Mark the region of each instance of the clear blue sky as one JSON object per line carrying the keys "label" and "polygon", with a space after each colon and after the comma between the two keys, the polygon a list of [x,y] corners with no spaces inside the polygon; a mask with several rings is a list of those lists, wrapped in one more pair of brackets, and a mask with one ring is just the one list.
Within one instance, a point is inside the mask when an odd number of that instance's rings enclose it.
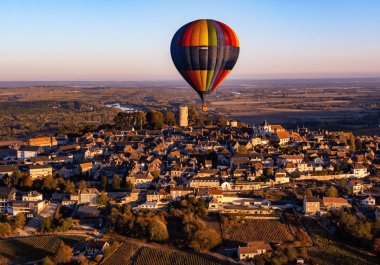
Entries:
{"label": "clear blue sky", "polygon": [[142,0],[108,1],[55,0],[45,1],[14,1],[0,0],[0,81],[21,80],[138,80],[181,79],[172,63],[169,51],[170,42],[175,32],[184,24],[200,18],[208,18],[222,21],[231,27],[238,35],[241,45],[240,57],[229,78],[298,78],[321,77],[380,77],[380,0],[351,1],[347,0],[266,1],[243,0],[217,1],[206,0],[200,1],[146,1]]}

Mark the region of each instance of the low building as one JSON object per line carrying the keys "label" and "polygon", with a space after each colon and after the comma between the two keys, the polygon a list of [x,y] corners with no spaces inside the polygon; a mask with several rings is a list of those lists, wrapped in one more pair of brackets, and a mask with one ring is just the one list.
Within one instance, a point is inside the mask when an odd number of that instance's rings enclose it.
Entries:
{"label": "low building", "polygon": [[314,215],[320,212],[320,201],[317,197],[313,196],[305,196],[303,200],[303,211],[305,214]]}
{"label": "low building", "polygon": [[221,203],[223,200],[223,192],[221,190],[217,189],[212,189],[208,190],[209,195],[213,197],[211,198],[217,202],[217,203]]}
{"label": "low building", "polygon": [[219,188],[220,184],[219,178],[217,177],[192,177],[194,178],[190,179],[190,187],[195,188],[200,188],[204,187],[211,188]]}
{"label": "low building", "polygon": [[374,197],[370,195],[364,195],[366,196],[362,196],[358,198],[358,199],[360,205],[364,205],[375,206],[376,205],[376,201]]}
{"label": "low building", "polygon": [[35,157],[39,154],[44,153],[44,149],[42,147],[38,146],[36,146],[22,145],[17,151],[17,159],[30,159],[31,157]]}
{"label": "low building", "polygon": [[0,187],[0,213],[7,213],[8,211],[8,202],[17,200],[16,199],[16,195],[17,191],[15,188],[11,187]]}
{"label": "low building", "polygon": [[145,209],[154,211],[158,209],[158,205],[157,201],[148,201],[140,205],[139,206],[140,209]]}
{"label": "low building", "polygon": [[188,197],[189,194],[194,194],[194,193],[193,189],[184,187],[182,186],[178,186],[176,187],[171,187],[170,190],[170,195],[172,200],[179,201],[181,200],[181,197]]}
{"label": "low building", "polygon": [[347,184],[347,186],[352,192],[353,193],[355,194],[362,193],[364,188],[363,181],[359,180],[350,180]]}
{"label": "low building", "polygon": [[247,246],[243,247],[239,246],[238,249],[238,254],[239,260],[246,260],[251,259],[258,255],[263,254],[269,251],[271,251],[273,250],[271,246],[269,244],[262,241],[258,241],[256,242],[251,242],[247,243]]}
{"label": "low building", "polygon": [[109,247],[109,243],[105,241],[99,240],[92,240],[87,243],[86,248],[87,255],[94,255],[103,254],[104,250]]}
{"label": "low building", "polygon": [[332,211],[337,210],[342,208],[351,207],[351,203],[350,205],[344,198],[340,197],[323,197],[323,205],[327,211]]}
{"label": "low building", "polygon": [[37,178],[41,178],[49,176],[52,176],[52,166],[50,165],[29,165],[28,173],[33,179]]}

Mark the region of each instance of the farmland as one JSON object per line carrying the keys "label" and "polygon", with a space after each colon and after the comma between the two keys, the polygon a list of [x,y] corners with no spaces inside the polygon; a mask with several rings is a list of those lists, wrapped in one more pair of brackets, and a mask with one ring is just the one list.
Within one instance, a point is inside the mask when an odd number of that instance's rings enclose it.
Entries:
{"label": "farmland", "polygon": [[86,241],[86,237],[82,236],[37,236],[35,237],[28,237],[17,239],[4,240],[0,240],[0,264],[12,264],[16,262],[19,263],[36,260],[44,258],[49,255],[54,255],[55,251],[56,251],[61,240],[67,245],[71,247],[75,246],[77,243]]}
{"label": "farmland", "polygon": [[309,258],[314,264],[329,265],[340,264],[351,265],[362,264],[360,265],[373,264],[365,260],[369,258],[368,256],[364,257],[365,256],[354,249],[349,247],[340,241],[337,237],[333,235],[328,232],[314,221],[310,219],[307,223],[308,228],[310,229],[313,236],[316,241],[318,246],[309,248],[308,251]]}
{"label": "farmland", "polygon": [[221,264],[220,260],[214,257],[210,257],[205,255],[195,255],[182,252],[177,252],[165,251],[157,249],[149,248],[143,248],[134,265],[214,265]]}
{"label": "farmland", "polygon": [[132,255],[136,252],[135,251],[142,245],[135,244],[137,243],[124,242],[110,257],[103,262],[102,261],[102,265],[116,265],[120,264],[121,265],[126,264],[130,264]]}
{"label": "farmland", "polygon": [[242,223],[227,227],[228,229],[224,228],[224,238],[233,243],[242,243],[258,241],[275,242],[294,241],[293,237],[288,231],[284,224],[277,220],[252,220],[248,219]]}

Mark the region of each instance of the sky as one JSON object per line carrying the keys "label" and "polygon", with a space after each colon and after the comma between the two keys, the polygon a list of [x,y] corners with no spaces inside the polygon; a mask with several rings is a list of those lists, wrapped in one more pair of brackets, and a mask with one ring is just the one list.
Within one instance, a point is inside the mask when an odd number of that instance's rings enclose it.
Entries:
{"label": "sky", "polygon": [[238,61],[228,79],[326,78],[355,77],[380,77],[380,0],[313,0],[302,1],[240,0],[229,1],[217,0],[186,1],[110,0],[106,1],[94,0],[15,1],[0,0],[0,81],[113,81],[146,80],[177,80],[181,79],[172,62],[170,54],[170,42],[176,31],[186,23],[202,18],[218,20],[230,26],[236,33],[239,38],[241,47]]}

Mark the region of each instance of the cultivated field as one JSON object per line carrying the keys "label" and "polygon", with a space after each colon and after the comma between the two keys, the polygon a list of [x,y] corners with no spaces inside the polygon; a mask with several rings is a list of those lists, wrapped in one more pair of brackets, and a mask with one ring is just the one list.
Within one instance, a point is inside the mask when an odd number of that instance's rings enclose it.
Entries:
{"label": "cultivated field", "polygon": [[178,252],[166,251],[157,249],[149,248],[143,248],[134,265],[217,265],[222,264],[220,260],[214,257],[203,255],[195,255],[182,252]]}
{"label": "cultivated field", "polygon": [[[260,219],[256,220],[248,219],[243,223],[231,226],[228,227],[228,232],[225,232],[224,237],[233,244],[236,243],[244,243],[258,241],[272,242],[276,242],[293,241],[294,239],[287,229],[286,225],[277,220],[270,220]],[[226,231],[226,228],[223,230]]]}
{"label": "cultivated field", "polygon": [[[308,228],[310,229],[313,236],[317,243],[318,247],[314,247],[308,248],[308,252],[309,258],[314,264],[329,265],[341,264],[348,265],[355,265],[359,264],[363,265],[372,264],[377,264],[376,257],[365,256],[354,249],[349,247],[340,241],[339,242],[338,238],[328,232],[314,221],[310,219],[307,223]],[[374,263],[367,261],[368,258],[373,259]]]}
{"label": "cultivated field", "polygon": [[37,236],[33,237],[28,237],[16,239],[4,240],[0,240],[0,264],[4,264],[23,263],[31,261],[42,259],[48,256],[54,255],[55,251],[56,251],[61,240],[67,245],[71,247],[75,246],[77,243],[86,241],[86,237],[82,236]]}
{"label": "cultivated field", "polygon": [[134,253],[141,245],[135,244],[136,243],[133,244],[129,242],[124,242],[110,257],[103,262],[102,261],[102,265],[116,265],[121,264],[119,265],[124,265],[130,264],[132,260],[132,256]]}

